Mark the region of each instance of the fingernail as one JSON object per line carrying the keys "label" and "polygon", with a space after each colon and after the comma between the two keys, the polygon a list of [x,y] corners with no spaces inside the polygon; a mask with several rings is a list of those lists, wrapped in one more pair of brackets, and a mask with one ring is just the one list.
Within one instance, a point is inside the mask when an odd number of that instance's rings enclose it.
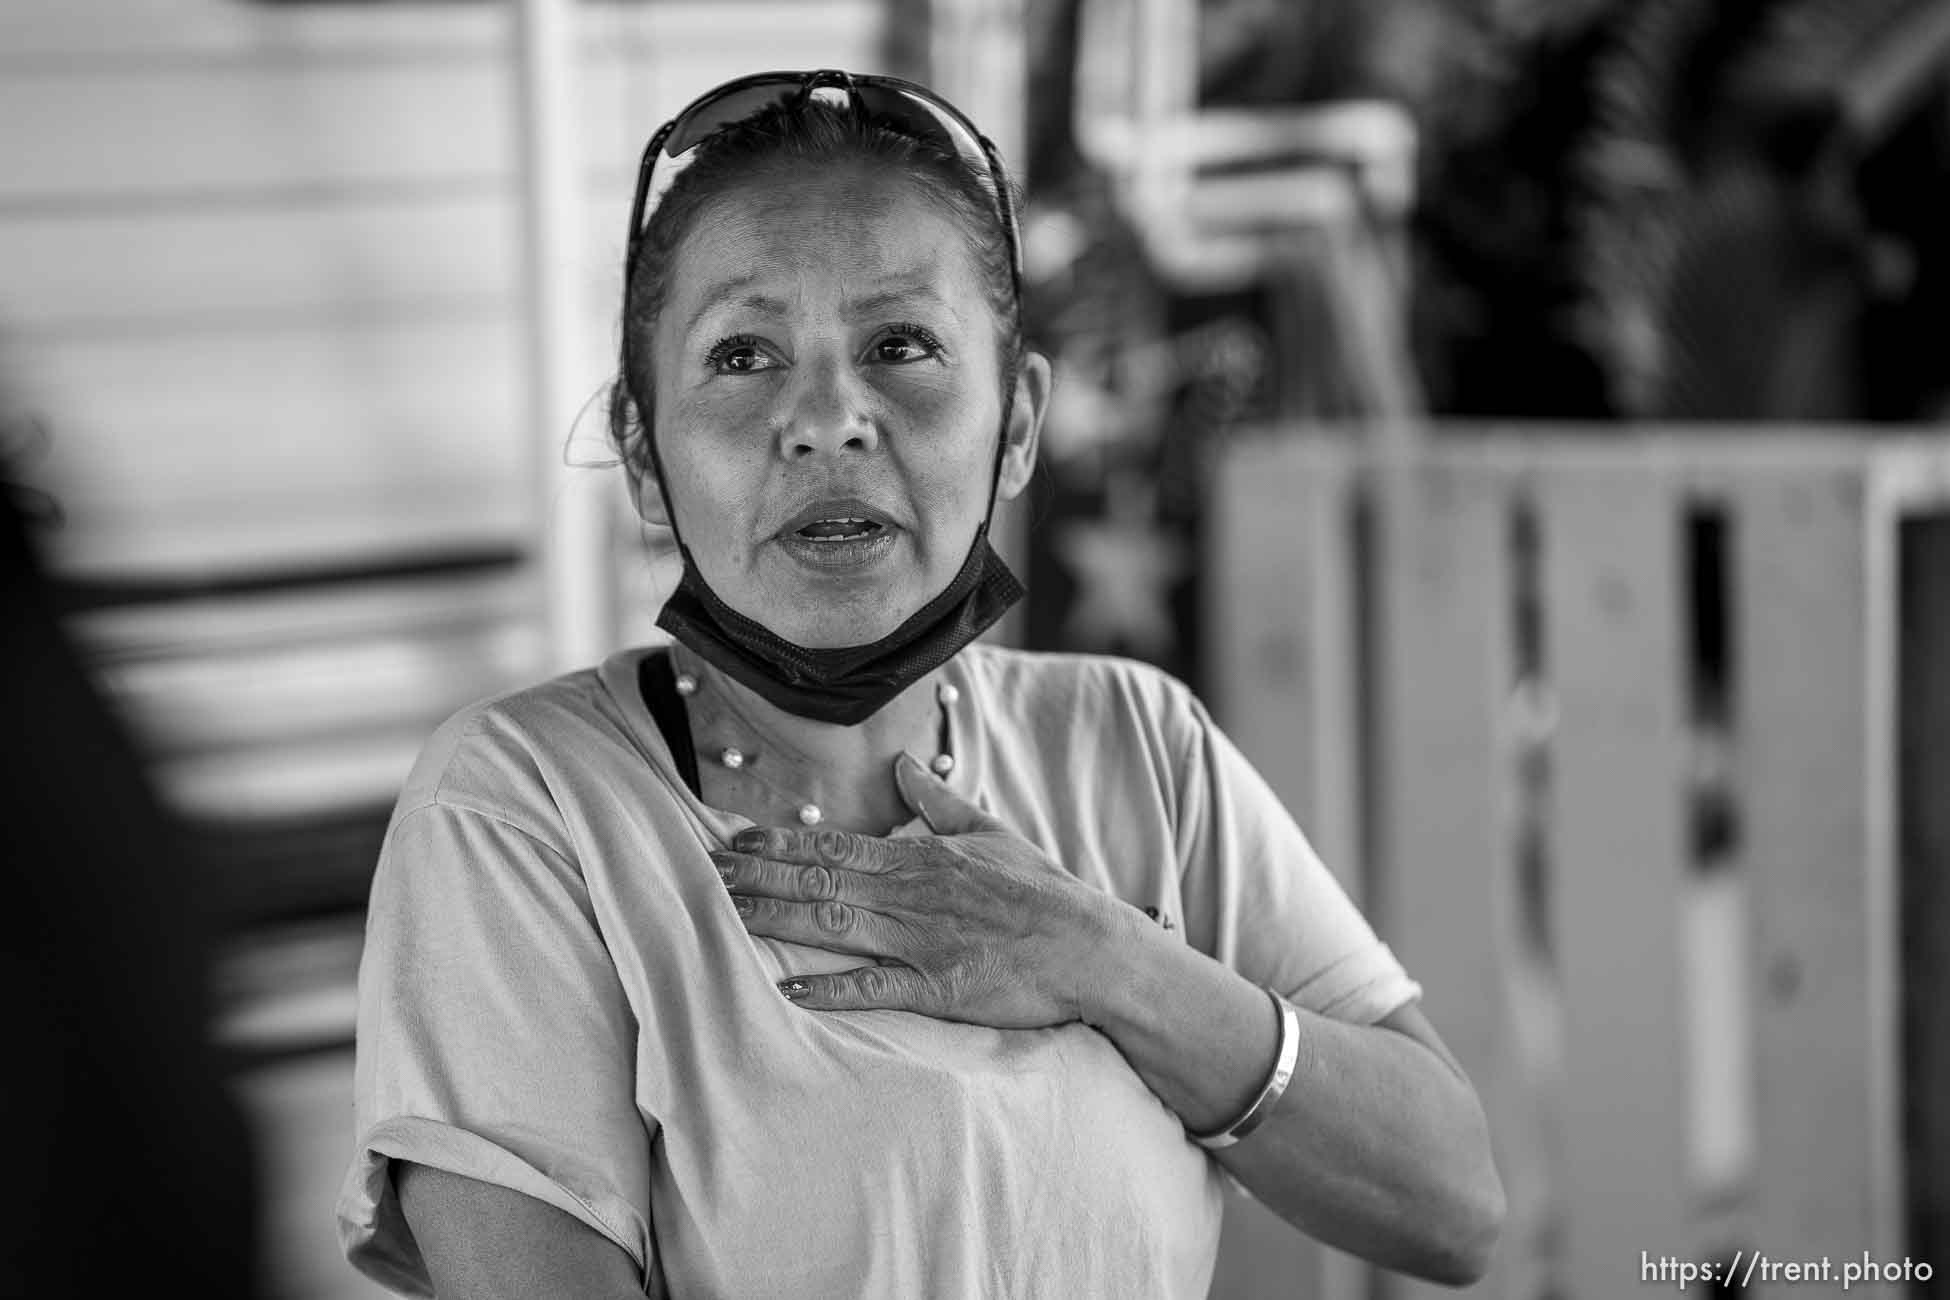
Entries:
{"label": "fingernail", "polygon": [[728,886],[732,884],[735,873],[734,868],[731,863],[718,859],[715,863],[716,869],[723,883]]}
{"label": "fingernail", "polygon": [[755,909],[755,901],[751,896],[737,895],[734,899],[735,908],[740,915],[748,916],[752,914]]}
{"label": "fingernail", "polygon": [[756,852],[764,847],[764,837],[762,832],[756,829],[748,829],[738,833],[734,838],[733,847],[742,852]]}
{"label": "fingernail", "polygon": [[787,1000],[796,1001],[808,996],[810,992],[810,987],[806,981],[797,979],[789,979],[778,983],[777,987]]}

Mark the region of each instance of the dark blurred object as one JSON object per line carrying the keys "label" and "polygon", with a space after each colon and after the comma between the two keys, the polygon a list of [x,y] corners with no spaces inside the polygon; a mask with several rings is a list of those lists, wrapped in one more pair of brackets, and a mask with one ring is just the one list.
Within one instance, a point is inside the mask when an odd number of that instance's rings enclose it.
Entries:
{"label": "dark blurred object", "polygon": [[1475,54],[1452,57],[1448,72],[1414,108],[1424,130],[1422,201],[1414,217],[1416,350],[1430,405],[1439,414],[1541,418],[1601,418],[1612,414],[1603,364],[1578,327],[1583,308],[1576,229],[1580,182],[1571,163],[1593,120],[1589,85],[1604,44],[1596,26],[1554,25],[1516,35],[1500,32],[1485,21],[1452,17],[1454,44]]}
{"label": "dark blurred object", "polygon": [[1482,4],[1450,11],[1455,48],[1429,97],[1415,105],[1428,135],[1420,234],[1419,341],[1433,405],[1446,414],[1730,420],[1930,420],[1950,402],[1950,382],[1930,352],[1950,314],[1950,7],[1933,0],[1603,0],[1555,10]]}
{"label": "dark blurred object", "polygon": [[249,1297],[257,1294],[256,1166],[249,1127],[226,1087],[209,1035],[212,915],[126,731],[101,698],[56,617],[20,490],[0,464],[0,577],[6,615],[0,621],[0,675],[6,681],[6,755],[0,790],[8,896],[0,914],[0,1008],[11,1048],[2,1097],[14,1122],[6,1204],[0,1210],[0,1296],[95,1298],[158,1284],[196,1296]]}
{"label": "dark blurred object", "polygon": [[[1900,634],[1897,651],[1898,697],[1902,702],[1898,727],[1898,847],[1902,868],[1898,904],[1902,917],[1902,1045],[1909,1253],[1918,1260],[1942,1261],[1950,1257],[1950,997],[1950,941],[1950,802],[1943,794],[1950,786],[1950,656],[1950,566],[1950,511],[1906,521],[1898,537]],[[1910,1292],[1912,1300],[1937,1300],[1950,1295],[1950,1278],[1939,1262],[1933,1279]]]}
{"label": "dark blurred object", "polygon": [[1640,51],[1630,67],[1621,59],[1611,84],[1635,80],[1646,89],[1650,141],[1670,159],[1674,184],[1654,198],[1654,220],[1645,226],[1593,221],[1593,244],[1610,237],[1613,267],[1641,272],[1598,282],[1600,297],[1617,302],[1639,298],[1655,331],[1645,384],[1632,392],[1627,413],[1682,420],[1910,420],[1928,418],[1947,392],[1939,365],[1920,363],[1947,310],[1941,269],[1950,251],[1950,136],[1942,110],[1950,80],[1950,11],[1935,0],[1756,0],[1716,6],[1680,4],[1644,5],[1623,30]]}

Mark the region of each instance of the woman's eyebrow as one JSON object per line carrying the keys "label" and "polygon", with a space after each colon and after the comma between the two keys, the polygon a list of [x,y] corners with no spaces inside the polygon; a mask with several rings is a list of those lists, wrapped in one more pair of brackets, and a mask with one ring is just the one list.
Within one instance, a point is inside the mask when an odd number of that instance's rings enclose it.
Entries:
{"label": "woman's eyebrow", "polygon": [[756,277],[742,276],[726,282],[700,304],[687,321],[685,327],[685,334],[693,333],[701,321],[714,312],[726,309],[746,310],[777,316],[785,314],[789,306],[782,298],[761,293],[747,292],[739,294],[755,281]]}
{"label": "woman's eyebrow", "polygon": [[930,279],[894,282],[863,296],[846,300],[844,310],[849,318],[867,317],[879,314],[890,308],[921,304],[942,308],[959,319],[959,314]]}

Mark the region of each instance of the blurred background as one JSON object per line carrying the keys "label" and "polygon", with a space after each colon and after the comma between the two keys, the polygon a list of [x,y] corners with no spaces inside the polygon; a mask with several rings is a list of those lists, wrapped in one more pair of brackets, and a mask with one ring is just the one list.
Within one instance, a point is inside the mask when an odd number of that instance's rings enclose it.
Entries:
{"label": "blurred background", "polygon": [[[1516,1300],[1626,1295],[1662,1257],[1728,1261],[1737,1251],[1901,1271],[1879,1294],[1938,1295],[1950,1239],[1950,511],[1950,3],[1898,0],[13,0],[0,14],[0,449],[26,544],[9,576],[9,997],[29,1028],[14,1103],[52,1117],[29,1154],[67,1179],[25,1192],[8,1263],[70,1250],[50,1280],[134,1266],[61,1197],[97,1194],[103,1160],[154,1249],[210,1292],[326,1300],[381,1295],[340,1261],[331,1204],[350,1153],[351,1028],[366,889],[393,796],[426,734],[461,704],[645,641],[674,571],[631,515],[601,429],[629,195],[642,142],[694,94],[754,69],[834,66],[925,80],[983,124],[1027,187],[1028,330],[1059,376],[1037,482],[999,529],[1032,594],[996,633],[1016,645],[1125,653],[1192,682],[1274,783],[1413,974],[1490,1106],[1513,1215],[1485,1294]],[[1399,1297],[1424,1289],[1316,1249],[1236,1196],[1214,1296]]]}

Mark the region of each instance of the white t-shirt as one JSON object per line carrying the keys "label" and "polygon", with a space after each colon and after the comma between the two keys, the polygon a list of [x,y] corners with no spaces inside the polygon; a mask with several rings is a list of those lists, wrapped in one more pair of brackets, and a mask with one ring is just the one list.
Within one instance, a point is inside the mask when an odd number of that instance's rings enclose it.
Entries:
{"label": "white t-shirt", "polygon": [[[617,1243],[676,1297],[1117,1297],[1204,1298],[1214,1266],[1221,1210],[1220,1171],[1103,1035],[1083,1025],[1001,1031],[892,1011],[812,1012],[782,999],[776,980],[859,965],[861,959],[748,935],[708,856],[750,822],[702,805],[686,786],[638,689],[639,651],[461,711],[431,738],[399,800],[373,883],[360,981],[356,1071],[357,1147],[337,1205],[343,1247],[360,1270],[406,1294],[431,1294],[424,1265],[391,1189],[388,1160],[414,1161],[527,1193],[563,1210]],[[960,693],[946,708],[956,786],[1084,880],[1138,907],[1156,907],[1184,940],[1312,1012],[1372,1024],[1420,994],[1317,858],[1283,807],[1181,684],[1146,665],[1104,657],[1031,653],[974,645],[942,669]]]}

